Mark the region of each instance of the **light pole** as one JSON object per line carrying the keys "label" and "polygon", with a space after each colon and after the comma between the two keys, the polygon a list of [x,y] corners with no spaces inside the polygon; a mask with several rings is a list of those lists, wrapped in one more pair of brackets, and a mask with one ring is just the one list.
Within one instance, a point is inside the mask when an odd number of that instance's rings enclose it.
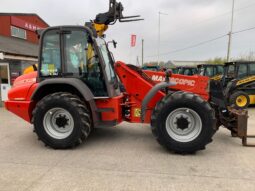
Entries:
{"label": "light pole", "polygon": [[144,39],[142,39],[142,68],[144,64]]}
{"label": "light pole", "polygon": [[230,31],[228,35],[229,35],[228,47],[227,58],[227,62],[231,61],[230,60],[231,51],[232,41],[233,28],[234,16],[235,1],[236,0],[233,0],[232,5],[232,11],[231,20],[231,24]]}
{"label": "light pole", "polygon": [[158,20],[159,18],[158,23],[158,67],[160,63],[160,47],[161,33],[161,15],[169,15],[165,13],[163,13],[159,11],[159,13],[158,11],[159,16]]}

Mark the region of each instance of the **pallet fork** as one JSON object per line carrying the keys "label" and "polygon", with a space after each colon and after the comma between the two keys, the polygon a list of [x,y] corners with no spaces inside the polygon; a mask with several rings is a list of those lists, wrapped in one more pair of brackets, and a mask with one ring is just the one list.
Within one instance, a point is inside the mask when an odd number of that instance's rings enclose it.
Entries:
{"label": "pallet fork", "polygon": [[248,123],[247,125],[248,117],[248,111],[246,110],[241,110],[231,109],[231,113],[232,111],[233,115],[235,115],[237,119],[237,123],[235,131],[236,133],[236,137],[238,137],[242,139],[242,145],[246,147],[255,147],[255,144],[250,144],[248,143],[248,139],[250,139],[255,138],[255,135],[248,135]]}

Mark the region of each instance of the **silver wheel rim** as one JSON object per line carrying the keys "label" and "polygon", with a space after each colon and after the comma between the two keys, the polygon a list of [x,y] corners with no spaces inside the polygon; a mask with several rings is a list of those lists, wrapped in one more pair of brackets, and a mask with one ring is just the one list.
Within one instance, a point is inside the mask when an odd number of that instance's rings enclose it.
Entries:
{"label": "silver wheel rim", "polygon": [[74,121],[72,115],[66,110],[62,108],[53,108],[46,112],[46,113],[44,116],[43,122],[44,128],[47,133],[47,134],[56,139],[64,139],[68,137],[73,132],[74,126]]}
{"label": "silver wheel rim", "polygon": [[170,113],[167,118],[166,123],[166,129],[169,136],[176,141],[185,143],[186,142],[190,142],[194,140],[198,137],[201,132],[202,128],[202,121],[198,113],[191,109],[187,108],[178,108]]}

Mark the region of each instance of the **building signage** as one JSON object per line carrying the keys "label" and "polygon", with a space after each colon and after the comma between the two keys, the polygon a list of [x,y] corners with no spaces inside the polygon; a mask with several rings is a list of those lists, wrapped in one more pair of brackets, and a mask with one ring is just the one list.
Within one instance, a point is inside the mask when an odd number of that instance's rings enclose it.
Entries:
{"label": "building signage", "polygon": [[41,27],[37,25],[26,21],[21,19],[14,16],[11,16],[11,24],[14,26],[22,28],[28,30],[35,32],[36,30],[41,29]]}

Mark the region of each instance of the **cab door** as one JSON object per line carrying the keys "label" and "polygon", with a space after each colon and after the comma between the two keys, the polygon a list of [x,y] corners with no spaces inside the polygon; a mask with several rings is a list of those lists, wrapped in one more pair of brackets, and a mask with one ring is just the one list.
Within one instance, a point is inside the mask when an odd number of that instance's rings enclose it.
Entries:
{"label": "cab door", "polygon": [[82,27],[63,27],[61,28],[54,28],[45,32],[42,37],[42,41],[40,65],[39,69],[40,77],[42,80],[50,78],[77,78],[84,82],[89,88],[94,96],[95,97],[108,97],[108,93],[105,82],[105,76],[103,72],[97,52],[95,49],[94,43],[88,32]]}

